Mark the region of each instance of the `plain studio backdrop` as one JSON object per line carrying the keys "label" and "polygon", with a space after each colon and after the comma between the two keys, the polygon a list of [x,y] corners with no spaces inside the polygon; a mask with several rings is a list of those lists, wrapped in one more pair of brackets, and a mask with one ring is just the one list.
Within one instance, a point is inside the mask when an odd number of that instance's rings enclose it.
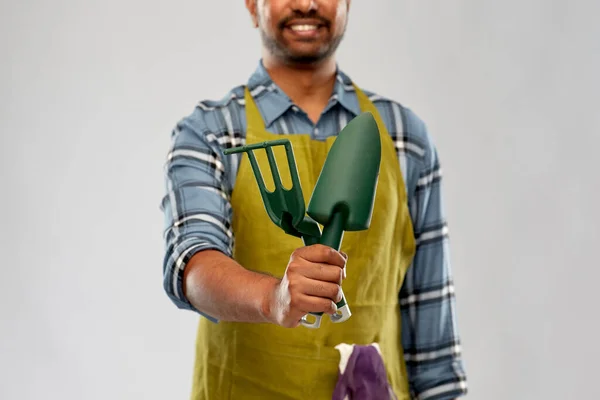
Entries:
{"label": "plain studio backdrop", "polygon": [[[158,1],[116,0],[94,1],[2,1],[0,16],[1,225],[0,234],[3,268],[0,286],[0,398],[8,400],[59,399],[187,399],[190,389],[197,315],[175,309],[162,290],[163,218],[158,206],[163,195],[163,172],[172,126],[202,99],[220,99],[231,86],[244,83],[257,65],[260,48],[258,32],[253,30],[243,1]],[[402,102],[425,120],[442,156],[459,324],[472,399],[600,399],[599,373],[600,335],[597,288],[600,271],[597,255],[600,190],[596,159],[600,140],[600,43],[599,4],[594,1],[492,1],[354,0],[347,35],[339,53],[339,65],[361,86]]]}

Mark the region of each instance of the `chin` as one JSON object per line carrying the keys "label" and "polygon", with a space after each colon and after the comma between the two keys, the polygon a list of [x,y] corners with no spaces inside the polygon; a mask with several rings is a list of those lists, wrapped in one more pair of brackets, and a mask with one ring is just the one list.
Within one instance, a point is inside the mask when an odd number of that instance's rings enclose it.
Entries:
{"label": "chin", "polygon": [[318,65],[326,59],[319,55],[308,55],[304,54],[306,55],[302,55],[288,56],[286,59],[287,63],[297,65],[311,66]]}
{"label": "chin", "polygon": [[328,53],[325,49],[316,49],[308,51],[304,50],[305,51],[291,49],[287,48],[286,55],[289,59],[295,60],[296,62],[307,63],[313,63],[321,61],[328,57]]}

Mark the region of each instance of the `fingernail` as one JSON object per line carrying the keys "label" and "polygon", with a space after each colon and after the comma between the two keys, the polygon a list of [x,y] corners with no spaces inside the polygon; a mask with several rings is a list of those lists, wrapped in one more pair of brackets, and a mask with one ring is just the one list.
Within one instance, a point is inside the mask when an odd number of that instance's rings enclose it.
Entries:
{"label": "fingernail", "polygon": [[346,277],[346,266],[344,266],[343,271],[343,279],[347,278]]}

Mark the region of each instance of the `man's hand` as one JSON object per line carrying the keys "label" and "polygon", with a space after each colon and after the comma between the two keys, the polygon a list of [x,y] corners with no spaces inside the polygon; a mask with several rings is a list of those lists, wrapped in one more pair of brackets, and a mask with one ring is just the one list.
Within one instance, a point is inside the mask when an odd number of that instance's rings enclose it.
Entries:
{"label": "man's hand", "polygon": [[266,313],[271,321],[280,326],[292,328],[299,325],[302,317],[310,312],[319,312],[334,314],[337,310],[336,303],[342,299],[341,283],[345,276],[345,271],[347,256],[327,246],[317,244],[297,249],[291,256],[283,278],[274,285],[266,300]]}

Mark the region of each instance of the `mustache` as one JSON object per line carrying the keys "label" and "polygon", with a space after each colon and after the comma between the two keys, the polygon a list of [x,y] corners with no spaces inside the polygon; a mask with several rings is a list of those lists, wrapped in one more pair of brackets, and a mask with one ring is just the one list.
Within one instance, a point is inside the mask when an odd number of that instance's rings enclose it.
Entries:
{"label": "mustache", "polygon": [[298,19],[313,19],[317,20],[326,27],[330,27],[330,21],[326,18],[320,15],[314,10],[308,13],[304,13],[297,11],[294,12],[290,15],[284,18],[280,21],[278,25],[279,29],[283,29],[292,21]]}

